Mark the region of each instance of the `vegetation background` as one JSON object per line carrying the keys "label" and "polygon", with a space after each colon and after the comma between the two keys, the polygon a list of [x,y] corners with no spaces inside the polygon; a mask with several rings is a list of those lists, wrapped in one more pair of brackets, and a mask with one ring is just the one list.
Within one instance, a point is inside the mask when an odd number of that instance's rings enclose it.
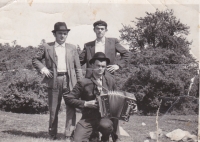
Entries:
{"label": "vegetation background", "polygon": [[[183,114],[198,114],[199,82],[199,70],[198,61],[189,53],[192,42],[187,40],[187,36],[189,32],[190,27],[180,22],[174,15],[172,10],[169,9],[165,11],[160,11],[158,10],[154,13],[150,13],[146,12],[146,16],[137,18],[134,22],[135,26],[124,25],[120,31],[121,35],[121,41],[129,45],[129,49],[131,57],[127,65],[123,68],[116,72],[116,82],[118,87],[122,90],[129,92],[134,93],[138,101],[139,115],[151,115],[155,114],[157,109],[161,105],[160,113]],[[32,67],[32,58],[36,53],[38,47],[34,47],[30,46],[25,48],[19,45],[11,46],[7,43],[5,44],[0,44],[0,84],[0,109],[2,110],[20,113],[45,113],[48,111],[46,86],[41,83],[43,76]],[[41,43],[46,42],[43,38]],[[78,51],[80,54],[80,49],[78,46]],[[85,68],[83,67],[83,73]]]}

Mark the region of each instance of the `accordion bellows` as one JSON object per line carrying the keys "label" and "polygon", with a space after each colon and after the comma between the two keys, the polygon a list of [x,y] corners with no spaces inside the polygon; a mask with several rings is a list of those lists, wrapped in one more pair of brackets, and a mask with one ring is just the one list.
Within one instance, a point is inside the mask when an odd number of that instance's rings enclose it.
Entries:
{"label": "accordion bellows", "polygon": [[130,93],[126,92],[122,92],[110,91],[106,94],[102,94],[96,98],[99,104],[99,110],[101,114],[101,118],[102,117],[114,118],[126,121],[129,121],[129,119],[131,112],[136,106],[136,100],[134,95]]}

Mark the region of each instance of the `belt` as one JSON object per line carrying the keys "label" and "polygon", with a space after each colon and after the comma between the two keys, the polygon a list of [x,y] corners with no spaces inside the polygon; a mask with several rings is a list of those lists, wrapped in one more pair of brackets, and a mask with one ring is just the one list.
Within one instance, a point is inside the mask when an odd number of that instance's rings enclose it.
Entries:
{"label": "belt", "polygon": [[67,74],[67,72],[59,72],[58,71],[57,76],[63,76]]}

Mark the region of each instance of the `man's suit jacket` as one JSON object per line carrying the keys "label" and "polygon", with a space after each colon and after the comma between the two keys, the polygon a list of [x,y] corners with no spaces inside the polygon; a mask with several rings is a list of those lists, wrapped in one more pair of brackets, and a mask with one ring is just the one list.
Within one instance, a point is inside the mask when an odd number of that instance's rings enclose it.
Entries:
{"label": "man's suit jacket", "polygon": [[[81,108],[82,110],[82,119],[87,119],[100,118],[100,114],[98,110],[98,109],[89,108],[85,108],[84,105],[85,101],[89,101],[94,100],[96,99],[96,95],[100,95],[97,92],[97,85],[94,83],[94,79],[92,75],[90,78],[84,78],[77,82],[77,83],[73,89],[70,93],[71,94],[64,94],[64,98],[68,105],[71,105],[72,107]],[[105,87],[101,89],[103,90],[101,91],[106,92],[105,88],[108,90],[116,90],[115,82],[113,78],[109,76],[103,76],[102,79],[102,86]]]}
{"label": "man's suit jacket", "polygon": [[[129,58],[129,51],[125,49],[122,45],[120,45],[118,40],[115,38],[105,38],[105,53],[106,57],[110,59],[110,65],[116,64],[120,66],[118,67],[123,67],[125,65]],[[91,68],[92,68],[90,64],[89,65],[89,60],[94,56],[95,52],[95,41],[91,41],[91,42],[86,43],[82,52],[79,56],[80,61],[81,65],[84,65],[86,63],[87,70],[86,71],[86,77],[89,77],[92,73]],[[116,61],[116,54],[117,52],[120,53],[121,59],[118,61]]]}
{"label": "man's suit jacket", "polygon": [[[55,50],[55,42],[51,42],[53,43],[47,43],[43,44],[41,48],[39,50],[38,54],[33,58],[32,63],[35,68],[39,71],[45,66],[42,62],[43,59],[45,59],[45,63],[47,68],[51,71],[53,72],[53,78],[47,78],[46,75],[43,81],[45,83],[47,83],[49,88],[53,88],[56,89],[57,87],[57,63],[58,65],[57,56]],[[71,91],[77,82],[78,79],[79,81],[82,77],[82,72],[81,68],[78,54],[75,46],[67,43],[65,45],[66,52],[65,56],[66,60],[66,68],[68,73],[69,79],[69,87]]]}

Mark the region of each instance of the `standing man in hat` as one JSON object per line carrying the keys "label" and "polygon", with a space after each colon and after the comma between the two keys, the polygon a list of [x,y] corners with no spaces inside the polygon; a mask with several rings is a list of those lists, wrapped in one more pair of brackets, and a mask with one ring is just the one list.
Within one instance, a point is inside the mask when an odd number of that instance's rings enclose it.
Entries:
{"label": "standing man in hat", "polygon": [[[79,59],[77,51],[75,46],[65,42],[69,31],[70,31],[64,22],[58,22],[54,25],[54,29],[52,32],[55,38],[55,42],[48,43],[44,43],[37,54],[32,60],[33,66],[40,72],[45,75],[43,82],[47,84],[48,88],[48,102],[50,114],[49,127],[49,133],[51,139],[56,139],[58,123],[58,112],[60,108],[62,97],[63,91],[67,94],[70,92],[77,82],[79,80],[82,78],[82,73]],[[66,122],[65,131],[66,139],[70,139],[71,134],[73,130],[73,126],[75,126],[75,109],[69,106],[66,102]],[[43,59],[45,59],[45,66],[42,62]]]}
{"label": "standing man in hat", "polygon": [[82,116],[81,120],[77,123],[74,135],[74,141],[77,142],[89,142],[90,138],[91,138],[93,133],[97,132],[101,132],[102,134],[101,141],[103,142],[107,142],[109,141],[109,137],[111,134],[113,138],[113,142],[116,142],[118,138],[115,132],[115,128],[114,124],[113,119],[105,118],[101,118],[96,99],[96,97],[102,93],[106,93],[109,90],[116,90],[115,82],[113,78],[114,77],[104,75],[105,70],[107,66],[110,62],[110,59],[106,57],[104,53],[100,52],[97,52],[89,62],[91,64],[92,68],[92,75],[89,77],[81,79],[83,80],[78,81],[73,90],[68,94],[63,93],[64,98],[69,105],[73,107],[80,108],[82,109]]}
{"label": "standing man in hat", "polygon": [[[113,75],[116,70],[123,67],[128,60],[129,58],[129,51],[124,48],[119,42],[116,38],[109,38],[105,37],[105,35],[107,31],[107,23],[103,21],[99,20],[101,21],[98,21],[93,24],[94,28],[95,29],[93,29],[96,35],[96,39],[93,41],[86,43],[82,52],[79,56],[81,64],[82,65],[84,65],[86,63],[87,70],[86,71],[86,77],[88,77],[90,76],[92,72],[91,70],[92,66],[89,62],[92,57],[93,57],[95,53],[100,52],[101,52],[105,53],[106,57],[108,57],[110,60],[110,64],[108,65],[106,70]],[[117,52],[120,53],[121,59],[122,60],[116,61],[116,55]]]}

